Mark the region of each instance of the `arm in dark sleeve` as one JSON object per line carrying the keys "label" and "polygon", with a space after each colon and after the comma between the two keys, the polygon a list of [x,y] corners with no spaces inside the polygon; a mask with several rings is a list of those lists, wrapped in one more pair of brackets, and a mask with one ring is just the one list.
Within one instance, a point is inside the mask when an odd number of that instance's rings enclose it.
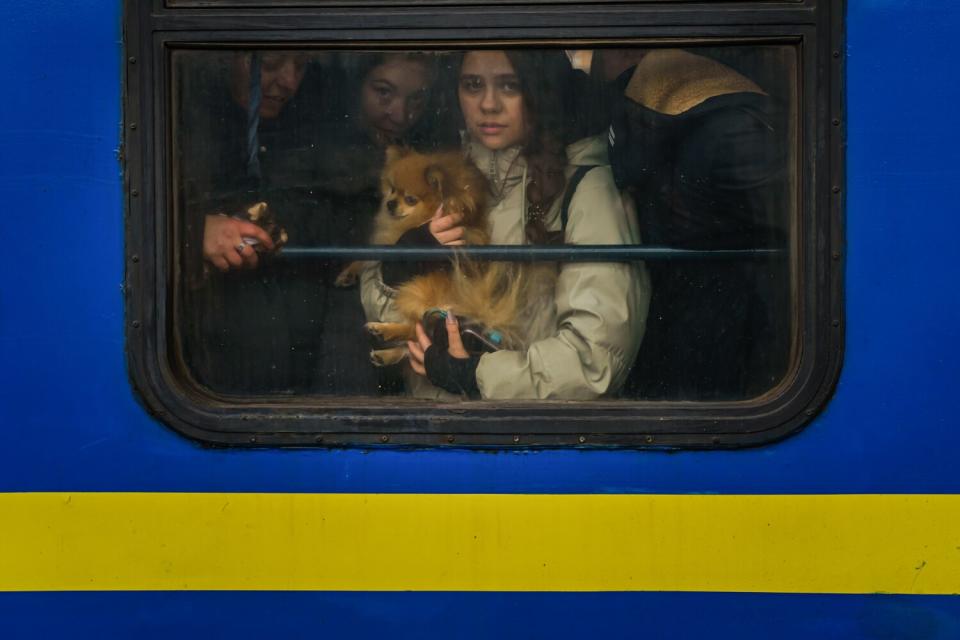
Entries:
{"label": "arm in dark sleeve", "polygon": [[[449,263],[445,261],[400,262],[391,261],[382,263],[381,270],[383,283],[390,287],[395,288],[414,277],[435,271],[449,269]],[[437,247],[442,246],[430,232],[428,224],[424,224],[404,233],[397,242],[396,246],[404,246]]]}
{"label": "arm in dark sleeve", "polygon": [[[770,118],[747,107],[728,107],[712,115],[685,139],[679,151],[675,179],[678,216],[694,228],[697,244],[706,249],[784,247],[790,217],[786,160],[787,139]],[[710,336],[709,346],[703,345],[681,360],[693,364],[702,393],[727,393],[739,395],[768,390],[782,370],[786,352],[783,340],[787,319],[789,286],[783,262],[738,261],[709,265],[687,265],[682,276],[697,289],[696,299],[685,309],[678,309],[677,322],[692,336]]]}
{"label": "arm in dark sleeve", "polygon": [[691,128],[680,140],[673,179],[675,212],[694,243],[709,248],[750,248],[775,244],[783,239],[787,226],[786,138],[776,127],[776,119],[749,107],[727,106],[705,115],[691,124]]}
{"label": "arm in dark sleeve", "polygon": [[[231,214],[238,210],[244,191],[251,189],[244,175],[240,174],[238,158],[242,157],[237,123],[230,117],[233,113],[228,94],[220,79],[204,69],[190,69],[186,77],[179,80],[186,84],[180,92],[183,102],[180,113],[174,124],[174,148],[175,196],[181,207],[179,212],[181,229],[180,239],[182,252],[181,262],[188,283],[199,284],[204,276],[203,241],[207,215]],[[201,83],[205,78],[212,81],[210,87]]]}

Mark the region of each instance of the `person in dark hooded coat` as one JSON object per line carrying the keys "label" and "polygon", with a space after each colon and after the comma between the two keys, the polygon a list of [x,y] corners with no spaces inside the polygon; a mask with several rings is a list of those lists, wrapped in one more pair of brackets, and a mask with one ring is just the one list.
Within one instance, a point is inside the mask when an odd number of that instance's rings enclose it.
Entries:
{"label": "person in dark hooded coat", "polygon": [[[786,249],[789,201],[786,170],[788,143],[781,109],[777,101],[749,79],[717,61],[682,50],[598,50],[593,61],[595,71],[612,82],[610,152],[616,183],[632,194],[644,243],[683,249]],[[772,388],[784,373],[789,351],[789,286],[787,260],[725,260],[648,262],[653,290],[647,328],[636,364],[624,393],[647,399],[717,400],[749,398]]]}

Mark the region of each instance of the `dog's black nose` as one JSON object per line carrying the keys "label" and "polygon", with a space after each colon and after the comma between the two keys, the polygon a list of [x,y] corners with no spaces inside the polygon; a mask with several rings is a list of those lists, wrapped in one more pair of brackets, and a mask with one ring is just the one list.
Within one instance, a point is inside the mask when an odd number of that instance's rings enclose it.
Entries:
{"label": "dog's black nose", "polygon": [[397,205],[397,201],[395,200],[389,200],[387,203],[388,212],[393,213],[396,211]]}

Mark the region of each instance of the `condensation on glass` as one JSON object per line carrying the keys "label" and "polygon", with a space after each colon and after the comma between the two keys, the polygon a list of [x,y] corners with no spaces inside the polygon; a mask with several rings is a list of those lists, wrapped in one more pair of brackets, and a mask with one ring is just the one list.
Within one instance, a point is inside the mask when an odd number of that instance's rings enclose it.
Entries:
{"label": "condensation on glass", "polygon": [[[173,53],[171,188],[174,211],[174,353],[179,373],[204,393],[230,398],[341,397],[514,400],[740,400],[760,396],[785,380],[796,350],[795,245],[798,227],[796,50],[786,45],[728,45],[715,47],[479,50],[473,51],[180,50]],[[453,237],[471,246],[562,248],[573,254],[591,247],[663,247],[693,253],[636,260],[489,261],[481,257],[358,260],[367,256],[332,251],[391,244],[406,249],[436,248]],[[453,386],[473,381],[459,393],[440,390],[406,364],[406,341],[396,326],[409,324],[411,282],[427,282],[442,292],[416,298],[426,316],[426,338],[441,348],[447,336],[443,314],[454,303],[471,364],[456,369]],[[464,217],[463,224],[431,226],[431,220]]]}

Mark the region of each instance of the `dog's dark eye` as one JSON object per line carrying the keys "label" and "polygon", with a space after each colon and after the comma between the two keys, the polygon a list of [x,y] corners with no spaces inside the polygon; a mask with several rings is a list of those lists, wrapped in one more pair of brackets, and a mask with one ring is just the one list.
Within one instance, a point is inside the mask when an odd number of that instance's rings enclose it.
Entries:
{"label": "dog's dark eye", "polygon": [[413,206],[417,204],[419,200],[415,197],[409,195],[404,197],[404,202],[409,206]]}

